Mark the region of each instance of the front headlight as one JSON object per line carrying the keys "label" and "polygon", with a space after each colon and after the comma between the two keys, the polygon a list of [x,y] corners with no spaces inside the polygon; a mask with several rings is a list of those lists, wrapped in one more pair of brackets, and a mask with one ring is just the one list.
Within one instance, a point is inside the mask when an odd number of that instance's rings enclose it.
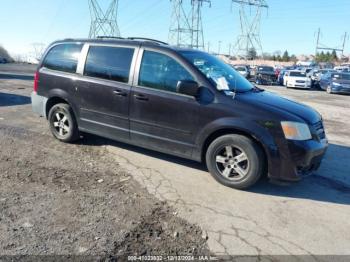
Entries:
{"label": "front headlight", "polygon": [[309,140],[312,138],[310,130],[308,125],[303,123],[286,121],[282,121],[281,124],[284,134],[286,139],[292,140],[296,140],[300,141]]}

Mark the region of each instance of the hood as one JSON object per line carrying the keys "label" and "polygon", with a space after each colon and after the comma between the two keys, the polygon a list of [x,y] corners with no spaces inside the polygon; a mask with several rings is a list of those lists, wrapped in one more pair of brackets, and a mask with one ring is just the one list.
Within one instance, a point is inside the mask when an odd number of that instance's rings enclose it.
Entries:
{"label": "hood", "polygon": [[268,107],[269,111],[275,109],[279,111],[283,111],[290,114],[302,119],[309,124],[313,124],[318,122],[322,119],[319,113],[310,107],[306,105],[290,100],[266,91],[263,92],[249,92],[240,94],[237,98],[241,101],[254,105],[259,105],[264,107]]}

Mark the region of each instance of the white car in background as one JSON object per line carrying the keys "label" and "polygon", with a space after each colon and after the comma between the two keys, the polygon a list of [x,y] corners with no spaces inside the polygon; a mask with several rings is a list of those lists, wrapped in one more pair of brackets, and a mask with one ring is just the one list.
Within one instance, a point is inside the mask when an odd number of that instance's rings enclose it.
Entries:
{"label": "white car in background", "polygon": [[292,71],[287,71],[284,77],[284,86],[286,86],[288,88],[307,88],[307,89],[311,88],[311,79],[307,76],[306,72],[305,72],[298,70],[290,70]]}
{"label": "white car in background", "polygon": [[334,71],[335,70],[339,72],[348,73],[350,72],[350,66],[338,66],[334,67]]}

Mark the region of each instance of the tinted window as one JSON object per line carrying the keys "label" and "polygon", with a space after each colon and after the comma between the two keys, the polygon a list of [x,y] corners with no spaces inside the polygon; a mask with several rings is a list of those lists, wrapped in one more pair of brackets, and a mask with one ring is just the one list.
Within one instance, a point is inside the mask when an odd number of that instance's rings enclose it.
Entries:
{"label": "tinted window", "polygon": [[244,67],[236,67],[234,68],[238,71],[246,71],[246,68]]}
{"label": "tinted window", "polygon": [[126,83],[129,81],[129,76],[131,64],[134,52],[134,49],[130,48],[114,47],[92,46],[89,50],[85,67],[84,75],[94,77]]}
{"label": "tinted window", "polygon": [[47,55],[44,61],[43,66],[49,69],[67,72],[74,73],[76,72],[78,61],[79,56],[82,48],[82,44],[61,44],[52,48]]}
{"label": "tinted window", "polygon": [[303,72],[290,72],[290,76],[299,77],[306,77],[306,74]]}
{"label": "tinted window", "polygon": [[174,92],[178,92],[176,89],[178,81],[183,80],[194,80],[193,78],[185,68],[176,61],[168,56],[163,54],[150,51],[145,51],[143,57],[140,72],[139,81],[139,85],[152,88]]}

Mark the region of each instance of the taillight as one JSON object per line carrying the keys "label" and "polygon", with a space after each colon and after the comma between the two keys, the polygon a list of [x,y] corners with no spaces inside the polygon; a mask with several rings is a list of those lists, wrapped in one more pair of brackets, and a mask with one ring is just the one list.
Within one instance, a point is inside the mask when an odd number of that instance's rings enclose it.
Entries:
{"label": "taillight", "polygon": [[39,72],[36,72],[34,76],[34,89],[33,87],[35,93],[36,92],[38,91],[39,74]]}

